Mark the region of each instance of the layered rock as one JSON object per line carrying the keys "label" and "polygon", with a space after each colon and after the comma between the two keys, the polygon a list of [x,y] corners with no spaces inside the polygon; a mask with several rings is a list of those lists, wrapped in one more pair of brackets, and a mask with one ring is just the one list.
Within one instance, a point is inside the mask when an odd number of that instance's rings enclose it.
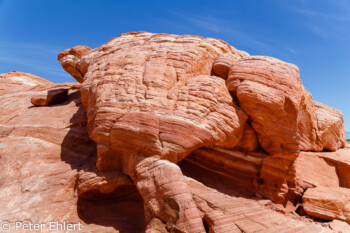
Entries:
{"label": "layered rock", "polygon": [[[220,55],[216,58],[213,64],[213,71],[215,74],[216,75],[224,79],[227,79],[229,70],[230,68],[240,57],[238,57],[234,54],[228,53]],[[248,57],[248,54],[247,55]]]}
{"label": "layered rock", "polygon": [[[1,79],[4,89],[1,93],[1,118],[0,133],[1,177],[0,200],[2,204],[0,219],[9,221],[13,227],[16,221],[48,222],[52,220],[82,223],[83,232],[142,232],[145,227],[143,213],[149,213],[148,209],[143,207],[143,202],[130,179],[119,171],[102,172],[96,171],[96,144],[89,139],[86,129],[85,111],[81,104],[80,95],[76,84],[53,84],[42,79],[43,84],[39,83],[33,88],[24,84],[32,81],[32,75],[23,73],[23,83],[17,81],[16,74],[0,75],[7,77]],[[283,228],[294,231],[318,232],[326,228],[320,225],[289,217],[268,208],[254,200],[225,195],[190,178],[183,177],[180,169],[175,165],[164,160],[156,160],[153,167],[154,179],[150,180],[141,170],[151,167],[138,164],[137,171],[139,190],[143,192],[150,191],[150,196],[155,195],[153,208],[172,218],[176,215],[177,202],[180,208],[186,208],[185,217],[181,217],[183,225],[191,226],[188,232],[192,232],[193,226],[203,232],[207,229],[212,232],[242,231],[249,232],[265,232]],[[35,107],[31,104],[32,96],[52,88],[68,88],[68,99],[62,103],[49,106]],[[148,232],[160,231],[167,232],[171,225],[171,220],[167,225],[156,216],[150,214],[146,220]],[[167,185],[175,186],[181,194],[167,192]],[[12,93],[12,88],[6,87],[7,83],[16,87],[16,93]],[[167,184],[167,176],[177,183]],[[240,158],[245,159],[243,151]],[[153,188],[160,188],[155,193]],[[169,199],[162,198],[169,194]],[[47,227],[43,232],[50,232]],[[187,223],[188,219],[196,221]],[[222,161],[230,161],[222,157]],[[163,166],[157,166],[159,162]]]}
{"label": "layered rock", "polygon": [[77,47],[63,51],[59,54],[58,59],[60,62],[64,70],[71,74],[78,82],[82,82],[83,80],[83,76],[85,73],[87,68],[85,64],[79,60],[81,57],[88,54],[89,53],[91,49],[86,46],[77,46]]}
{"label": "layered rock", "polygon": [[[240,107],[248,114],[252,127],[257,134],[259,143],[264,150],[270,154],[297,154],[301,150],[307,151],[311,150],[316,151],[321,151],[325,149],[334,151],[345,146],[345,139],[342,115],[330,108],[323,107],[319,104],[314,102],[311,95],[304,88],[300,80],[298,67],[294,65],[283,62],[277,59],[268,57],[251,56],[245,57],[232,64],[229,70],[227,85],[228,89],[235,95]],[[334,133],[331,130],[327,131],[332,124]],[[322,119],[323,117],[328,119],[327,123]],[[332,140],[322,139],[330,137]],[[325,130],[324,122],[327,125]]]}
{"label": "layered rock", "polygon": [[138,162],[135,169],[136,176],[134,180],[141,195],[146,200],[145,207],[149,213],[145,222],[148,223],[154,219],[159,219],[163,222],[165,222],[167,229],[171,229],[172,232],[205,232],[201,217],[196,205],[194,202],[192,194],[179,167],[166,160],[162,160],[153,158],[145,158]]}
{"label": "layered rock", "polygon": [[67,99],[68,95],[68,89],[62,89],[56,89],[44,91],[39,94],[35,95],[32,96],[31,101],[32,104],[38,106],[45,106],[58,103],[63,102]]}
{"label": "layered rock", "polygon": [[[136,32],[123,34],[95,49],[79,46],[61,52],[58,56],[63,68],[82,84],[55,84],[30,74],[15,72],[0,75],[1,114],[0,119],[0,151],[3,173],[0,192],[0,199],[4,204],[0,217],[11,222],[30,216],[32,221],[46,222],[54,215],[56,220],[83,221],[84,231],[108,232],[112,231],[135,232],[327,232],[348,227],[335,221],[330,224],[311,223],[294,212],[322,219],[347,221],[347,193],[350,186],[349,165],[349,148],[337,150],[345,145],[342,113],[314,101],[302,84],[297,66],[272,58],[252,56],[236,49],[221,40],[188,35],[182,36]],[[9,194],[18,191],[19,195],[14,198]],[[37,210],[43,206],[49,206],[44,210]],[[333,199],[326,193],[334,193]],[[337,152],[320,152],[324,150]]]}
{"label": "layered rock", "polygon": [[319,186],[321,187],[312,188],[308,189],[303,196],[303,206],[306,213],[310,215],[320,219],[331,220],[335,219],[345,221],[349,223],[350,221],[350,189],[337,187],[329,187]]}
{"label": "layered rock", "polygon": [[341,112],[337,110],[318,102],[315,102],[317,122],[318,131],[317,133],[320,141],[326,150],[335,151],[345,146],[345,131],[343,127],[343,116]]}
{"label": "layered rock", "polygon": [[[140,232],[144,229],[143,210],[143,204],[135,188],[122,193],[121,197],[104,197],[104,201],[100,202],[96,197],[102,194],[95,194],[93,199],[86,200],[77,196],[81,193],[91,198],[93,193],[88,194],[82,187],[86,186],[91,190],[95,186],[108,178],[107,174],[95,173],[88,168],[95,167],[96,159],[96,145],[90,139],[86,129],[86,113],[81,103],[79,87],[76,83],[55,84],[47,80],[30,74],[19,72],[12,72],[0,75],[0,167],[1,171],[0,180],[0,202],[2,207],[0,211],[0,222],[8,221],[12,227],[9,232],[15,232],[15,221],[39,223],[45,223],[46,225],[42,232],[51,232],[48,225],[50,221],[81,223],[83,231],[96,232],[112,232],[115,228],[132,232]],[[59,104],[37,107],[32,105],[31,98],[45,91],[59,88],[63,88],[68,90],[67,100]],[[87,185],[86,175],[78,176],[85,171],[89,171],[97,182]],[[115,173],[108,181],[109,187],[116,179]],[[102,189],[101,184],[95,189],[107,191],[106,188]],[[80,183],[78,194],[76,189]],[[129,211],[130,207],[137,211]],[[92,215],[94,216],[92,220],[88,219]]]}
{"label": "layered rock", "polygon": [[[245,183],[245,190],[252,193],[257,193],[278,203],[296,202],[305,189],[299,186],[295,166],[300,150],[322,151],[323,149],[336,150],[345,145],[345,141],[342,116],[335,110],[326,108],[314,102],[311,95],[304,89],[296,66],[270,57],[254,57],[233,48],[223,41],[195,36],[182,36],[137,32],[124,34],[95,49],[79,46],[66,50],[59,54],[58,58],[65,70],[82,83],[81,91],[83,104],[87,111],[88,124],[87,128],[90,136],[97,144],[98,157],[96,165],[99,171],[108,171],[119,170],[130,176],[144,199],[148,222],[156,226],[159,218],[170,230],[203,232],[198,212],[191,200],[189,192],[184,184],[181,171],[175,164],[170,165],[167,161],[176,163],[191,155],[189,160],[193,163],[208,167]],[[162,209],[169,197],[173,206]],[[164,174],[173,173],[172,177],[159,178],[160,174]],[[164,184],[179,183],[181,188]],[[156,196],[151,189],[160,190]],[[175,194],[181,198],[171,198]]]}
{"label": "layered rock", "polygon": [[[171,161],[176,162],[182,159],[191,151],[201,146],[208,144],[227,146],[234,146],[240,138],[246,118],[245,114],[235,106],[223,80],[210,76],[214,59],[223,52],[228,52],[243,56],[238,51],[222,41],[194,36],[177,36],[161,34],[137,33],[121,35],[77,60],[88,68],[79,72],[85,73],[82,88],[82,99],[89,115],[88,129],[93,140],[97,141],[99,154],[98,169],[105,170],[120,168],[120,164],[110,160],[119,160],[115,154],[112,159],[108,153],[111,146],[113,151],[117,151],[121,154],[149,156],[156,154]],[[59,55],[60,62],[73,55],[66,55],[67,50]],[[78,50],[79,46],[71,50]],[[106,166],[104,160],[108,161]]]}
{"label": "layered rock", "polygon": [[77,184],[78,195],[85,198],[89,199],[92,193],[96,193],[107,194],[111,193],[117,188],[121,186],[134,186],[130,178],[124,174],[118,171],[104,172],[100,172],[96,170],[94,164],[89,164],[92,166],[80,170],[78,175]]}
{"label": "layered rock", "polygon": [[258,201],[248,200],[243,198],[231,197],[218,192],[203,185],[197,182],[192,179],[188,179],[188,184],[193,194],[193,198],[202,214],[205,224],[207,227],[206,232],[215,232],[219,233],[232,232],[309,232],[332,232],[332,231],[320,225],[308,222],[304,222],[297,218],[287,217],[270,209],[264,208],[266,204],[263,200]]}

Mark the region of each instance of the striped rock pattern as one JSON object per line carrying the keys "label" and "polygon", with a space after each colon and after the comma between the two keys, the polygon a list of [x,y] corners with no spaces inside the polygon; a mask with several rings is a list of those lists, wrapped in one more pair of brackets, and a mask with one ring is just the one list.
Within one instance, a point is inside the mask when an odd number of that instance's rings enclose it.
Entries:
{"label": "striped rock pattern", "polygon": [[[9,232],[15,232],[15,221],[31,221],[35,223],[45,223],[46,227],[40,232],[53,232],[49,228],[49,221],[81,222],[84,232],[113,232],[115,228],[132,232],[139,232],[144,229],[142,201],[134,188],[126,192],[118,192],[124,193],[123,202],[120,201],[120,197],[112,197],[105,199],[103,203],[86,201],[77,195],[81,195],[90,199],[97,194],[87,190],[97,189],[107,192],[109,187],[124,184],[133,184],[125,175],[118,178],[118,172],[114,172],[113,177],[108,174],[95,172],[89,167],[95,167],[96,161],[96,145],[90,139],[86,129],[86,113],[81,103],[79,88],[81,84],[73,83],[55,84],[47,80],[28,73],[16,72],[0,74],[0,166],[1,171],[0,180],[0,202],[2,207],[0,211],[0,222],[7,221],[13,226]],[[67,100],[58,104],[38,107],[32,105],[31,97],[53,89],[64,89],[68,90]],[[90,212],[97,213],[101,210],[105,216],[96,214],[92,220],[89,216]],[[125,216],[132,215],[134,220],[125,221]],[[109,215],[106,221],[106,214],[118,210],[115,214]],[[133,208],[140,211],[129,212],[127,208]],[[106,185],[101,184],[107,180]]]}
{"label": "striped rock pattern", "polygon": [[[122,171],[132,179],[145,202],[146,224],[156,225],[161,221],[170,231],[191,232],[201,232],[205,231],[198,209],[193,201],[189,188],[185,184],[181,170],[176,164],[191,154],[190,160],[212,167],[226,167],[221,172],[231,175],[233,167],[237,167],[236,160],[226,154],[239,152],[250,153],[252,159],[240,158],[244,170],[233,173],[246,180],[247,189],[258,192],[263,196],[279,203],[297,199],[298,194],[295,186],[293,165],[301,150],[321,151],[325,149],[333,151],[345,146],[345,139],[342,115],[336,111],[314,103],[311,94],[304,89],[296,66],[273,58],[251,56],[234,48],[221,40],[188,35],[181,36],[140,32],[122,34],[94,50],[82,45],[62,52],[57,56],[64,69],[81,83],[82,102],[87,112],[87,127],[90,137],[97,143],[97,168],[100,172],[107,171]],[[215,148],[213,154],[209,151],[195,151],[200,148]],[[221,154],[220,159],[215,158],[217,153]]]}
{"label": "striped rock pattern", "polygon": [[[188,35],[183,36],[135,32],[123,34],[94,49],[80,45],[62,52],[57,56],[64,70],[82,84],[72,83],[56,84],[28,73],[12,72],[0,75],[0,169],[0,201],[2,205],[0,221],[30,220],[34,222],[47,222],[53,219],[82,222],[84,232],[256,232],[321,232],[346,231],[348,227],[348,191],[350,187],[349,164],[349,146],[345,142],[342,112],[316,102],[303,86],[296,66],[270,57],[252,56],[236,49],[221,40]],[[311,220],[309,216],[334,222],[320,224]]]}
{"label": "striped rock pattern", "polygon": [[[1,177],[0,201],[3,205],[0,214],[0,221],[7,220],[14,226],[15,221],[29,219],[34,222],[47,222],[53,219],[61,221],[81,222],[84,232],[141,232],[146,226],[146,232],[167,232],[171,229],[188,232],[273,232],[277,230],[283,232],[332,232],[332,229],[343,230],[349,226],[333,222],[328,226],[309,222],[299,217],[286,215],[275,211],[266,200],[245,198],[233,193],[225,195],[229,191],[237,191],[242,194],[239,186],[234,187],[232,181],[242,185],[244,180],[247,189],[257,189],[261,163],[264,159],[263,154],[250,152],[248,156],[244,152],[218,147],[197,149],[180,164],[180,168],[174,164],[165,160],[149,157],[138,160],[135,172],[137,191],[131,179],[119,171],[100,172],[96,170],[96,145],[89,138],[85,127],[86,123],[85,112],[80,100],[79,85],[71,83],[63,84],[55,84],[30,74],[16,72],[1,75],[2,90],[0,94],[2,98],[2,108],[0,133]],[[301,188],[305,184],[312,184],[316,187],[326,184],[336,186],[339,181],[336,174],[341,174],[343,179],[341,183],[345,185],[349,183],[346,174],[348,166],[346,149],[333,152],[314,154],[310,152],[297,159],[296,170]],[[63,88],[68,90],[68,98],[63,103],[39,107],[31,106],[31,97],[54,88]],[[317,180],[316,174],[320,172],[319,167],[329,177],[327,181],[323,179]],[[209,188],[197,181],[182,175],[182,171],[187,175],[202,181],[215,189]],[[316,157],[310,162],[315,165],[311,170],[307,162],[311,156]],[[225,178],[228,174],[234,179],[225,185]],[[167,216],[168,222],[162,221],[158,216]],[[138,193],[149,202],[146,206]],[[211,175],[218,176],[218,180],[212,179]],[[315,207],[305,205],[306,208],[317,208],[317,202]],[[150,179],[150,175],[156,177],[161,179]],[[177,211],[184,208],[191,211]],[[327,163],[334,164],[327,168]],[[173,189],[167,186],[178,187]]]}

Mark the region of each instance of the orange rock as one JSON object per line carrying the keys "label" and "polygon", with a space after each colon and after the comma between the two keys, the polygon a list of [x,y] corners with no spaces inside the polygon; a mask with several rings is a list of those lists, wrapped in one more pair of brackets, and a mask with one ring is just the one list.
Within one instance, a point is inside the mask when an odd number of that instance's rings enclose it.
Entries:
{"label": "orange rock", "polygon": [[[349,145],[345,145],[342,113],[313,101],[311,94],[304,89],[296,66],[269,57],[252,57],[221,40],[188,35],[183,36],[135,32],[122,35],[95,49],[79,46],[61,52],[58,57],[64,69],[81,83],[56,84],[30,74],[15,72],[0,75],[0,155],[1,161],[0,218],[12,222],[30,217],[32,222],[46,222],[50,220],[82,221],[84,231],[95,232],[277,232],[333,232],[325,225],[292,215],[303,194],[305,213],[348,222],[347,197],[350,185]],[[50,90],[67,89],[67,97],[59,104],[50,106]],[[31,99],[34,103],[41,98],[46,105],[39,108],[31,107]],[[322,151],[324,149],[337,152],[301,152],[306,151]],[[335,222],[328,227],[340,229]],[[272,200],[280,205],[262,199],[263,197]],[[328,193],[335,194],[330,199]]]}
{"label": "orange rock", "polygon": [[[104,200],[104,204],[94,201],[87,203],[79,197],[76,192],[78,172],[86,166],[94,165],[96,161],[96,147],[94,142],[90,140],[85,127],[86,121],[85,111],[81,104],[79,91],[70,89],[74,84],[56,84],[33,75],[19,72],[12,72],[5,74],[1,74],[0,83],[0,165],[1,173],[0,204],[1,202],[0,219],[9,221],[14,228],[15,221],[31,221],[35,223],[45,223],[48,231],[48,225],[50,221],[81,222],[83,231],[96,232],[111,232],[111,226],[130,229],[138,227],[140,233],[144,228],[143,217],[142,200],[127,194],[124,198],[125,204],[118,202],[112,198]],[[58,105],[46,106],[34,109],[31,104],[31,97],[44,91],[58,86],[69,89],[67,100]],[[133,223],[124,219],[128,214],[128,208],[140,209],[136,211],[128,215],[133,216]],[[82,220],[90,212],[94,212],[94,219],[91,223]],[[98,215],[98,210],[105,213],[104,224],[95,225],[103,218]],[[106,224],[106,214],[112,210],[120,213],[116,214],[109,215],[109,223]],[[131,196],[133,201],[127,200]],[[127,208],[122,205],[129,204]],[[81,207],[83,201],[85,207]]]}
{"label": "orange rock", "polygon": [[86,197],[88,195],[93,191],[98,191],[102,194],[106,194],[111,193],[117,188],[121,186],[129,186],[134,184],[131,179],[124,174],[118,171],[106,172],[99,172],[95,169],[94,165],[90,171],[85,169],[80,171],[78,181],[77,180],[78,195],[82,197]]}
{"label": "orange rock", "polygon": [[229,70],[232,65],[238,60],[240,59],[240,57],[230,53],[229,53],[218,56],[213,63],[213,70],[216,75],[224,79],[227,79]]}
{"label": "orange rock", "polygon": [[[348,143],[345,148],[339,150],[335,152],[317,152],[319,153],[311,152],[302,152],[301,155],[304,159],[303,165],[303,169],[300,169],[299,177],[304,179],[307,177],[313,177],[312,180],[320,180],[317,182],[311,182],[316,186],[338,186],[348,188],[350,188],[350,177],[349,173],[350,165],[350,144]],[[314,157],[317,157],[319,162],[315,162]],[[320,165],[321,159],[325,160]],[[304,175],[305,172],[310,175]]]}
{"label": "orange rock", "polygon": [[[199,166],[203,167],[207,170],[216,172],[229,179],[228,183],[232,190],[238,191],[241,193],[253,196],[258,190],[259,175],[262,161],[262,158],[256,157],[252,154],[243,152],[215,147],[216,148],[200,148],[191,153],[182,164],[192,170],[190,175],[194,176],[195,169],[192,167]],[[202,179],[204,171],[196,172],[196,179]],[[223,178],[219,176],[218,180],[215,182],[224,184]]]}
{"label": "orange rock", "polygon": [[252,127],[257,134],[259,142],[263,149],[272,154],[297,154],[300,150],[299,146],[300,138],[298,131],[298,114],[303,93],[302,84],[300,80],[298,68],[294,65],[283,62],[274,58],[266,57],[247,57],[239,60],[230,68],[229,75],[227,82],[227,87],[237,99],[241,108],[248,114]]}
{"label": "orange rock", "polygon": [[146,233],[168,233],[168,229],[167,231],[166,227],[162,221],[157,218],[153,218],[148,224],[146,229],[145,232]]}
{"label": "orange rock", "polygon": [[331,164],[321,157],[316,155],[317,154],[309,153],[310,154],[301,153],[295,161],[294,164],[296,182],[300,182],[299,186],[304,186],[305,188],[322,186],[327,187],[339,187],[340,181],[338,176],[338,172],[335,164]]}
{"label": "orange rock", "polygon": [[207,227],[207,232],[225,233],[226,232],[248,232],[250,233],[257,232],[320,232],[324,231],[327,232],[327,228],[317,224],[304,221],[300,218],[289,218],[285,215],[267,208],[255,200],[232,196],[225,195],[213,189],[209,188],[198,182],[192,179],[188,179],[187,182],[190,189],[193,194],[193,198],[202,214]]}
{"label": "orange rock", "polygon": [[318,131],[318,137],[319,137],[324,149],[332,151],[336,151],[340,148],[345,147],[346,143],[345,134],[345,130],[343,124],[343,116],[341,112],[337,110],[318,102],[315,102],[317,119]]}
{"label": "orange rock", "polygon": [[[214,145],[232,147],[240,140],[246,119],[246,115],[235,106],[223,80],[210,75],[214,59],[220,54],[229,52],[239,57],[241,53],[222,41],[194,36],[179,36],[141,32],[130,34],[124,34],[112,40],[83,57],[76,56],[73,60],[85,62],[88,66],[81,89],[83,102],[88,112],[88,129],[92,139],[98,143],[98,162],[97,167],[101,170],[107,170],[120,169],[120,156],[128,153],[128,157],[137,155],[146,156],[156,155],[174,162],[179,161],[196,148],[205,145]],[[72,54],[65,51],[59,55],[59,60],[64,62],[65,56],[69,58]],[[110,150],[114,151],[114,160],[112,156]]]}
{"label": "orange rock", "polygon": [[246,151],[253,151],[258,148],[258,144],[257,137],[255,132],[248,123],[246,123],[243,130],[243,134],[241,139],[240,140],[235,146],[236,148],[245,150]]}
{"label": "orange rock", "polygon": [[295,160],[295,156],[280,156],[274,155],[276,156],[269,156],[263,159],[260,174],[260,183],[258,193],[262,195],[263,197],[271,200],[275,202],[275,203],[284,204],[289,200],[288,193],[289,195],[290,188],[293,188],[293,181],[290,176],[290,170]]}
{"label": "orange rock", "polygon": [[[335,132],[336,138],[327,145],[320,138],[330,122],[318,130],[317,111],[311,95],[305,90],[300,80],[298,68],[294,65],[266,57],[252,57],[219,40],[188,35],[182,36],[141,32],[123,34],[92,50],[80,46],[62,52],[58,57],[64,69],[81,83],[82,102],[87,111],[88,124],[87,128],[91,138],[97,143],[98,156],[96,165],[99,171],[110,171],[119,170],[130,176],[144,199],[148,222],[162,220],[168,228],[185,230],[193,227],[199,231],[203,231],[196,209],[191,201],[187,201],[188,189],[181,189],[185,196],[175,200],[176,205],[188,209],[189,213],[182,209],[170,208],[172,215],[161,209],[167,194],[178,192],[171,186],[159,193],[159,197],[149,194],[151,188],[160,189],[162,183],[173,182],[170,176],[163,181],[154,176],[172,170],[172,166],[162,166],[162,170],[145,173],[137,171],[139,161],[147,161],[142,166],[143,170],[151,169],[155,161],[166,160],[176,163],[184,159],[192,152],[189,161],[217,170],[245,184],[244,190],[257,191],[264,196],[280,203],[290,200],[296,201],[305,186],[299,185],[296,173],[293,169],[300,150],[311,150],[320,151],[324,148],[338,148],[344,145],[341,135],[342,121],[335,121],[338,128]],[[174,175],[180,184],[183,180],[181,172]],[[183,217],[178,222],[173,219],[174,215]],[[238,154],[239,159],[233,158],[233,154]],[[193,216],[193,221],[185,216]],[[202,147],[215,149],[198,149]],[[274,156],[269,157],[265,152]]]}
{"label": "orange rock", "polygon": [[[81,88],[82,100],[88,114],[88,130],[92,139],[96,142],[98,151],[97,168],[101,171],[121,170],[132,178],[154,217],[161,218],[171,229],[198,229],[198,233],[204,231],[200,218],[195,217],[196,209],[194,204],[190,205],[193,210],[188,217],[186,212],[176,210],[173,214],[179,215],[181,220],[176,221],[171,217],[152,207],[154,202],[145,192],[140,180],[135,175],[135,162],[141,157],[152,157],[164,159],[177,163],[183,159],[192,151],[204,145],[212,145],[232,148],[241,140],[246,119],[246,114],[237,107],[226,87],[225,81],[215,76],[210,76],[215,58],[219,55],[225,53],[230,53],[239,58],[244,54],[219,40],[194,36],[180,36],[139,32],[140,33],[124,34],[95,49],[84,56],[79,55],[72,57],[73,53],[66,50],[59,55],[59,60],[65,69],[82,84]],[[191,195],[188,192],[175,201],[181,207]],[[79,65],[85,67],[84,71],[78,69]],[[66,67],[73,67],[78,68],[71,70]],[[141,180],[155,179],[146,177]],[[179,177],[181,181],[181,172]]]}
{"label": "orange rock", "polygon": [[[300,150],[306,150],[321,151],[324,149],[335,150],[345,146],[345,140],[342,116],[338,111],[329,107],[322,112],[318,103],[314,104],[312,97],[304,88],[300,80],[298,68],[294,65],[283,62],[274,58],[254,56],[242,58],[230,66],[227,83],[227,87],[237,99],[240,107],[248,114],[253,130],[257,133],[258,141],[262,148],[270,154],[298,154]],[[322,121],[322,114],[333,117],[326,117],[328,121]],[[331,124],[335,129],[327,132]],[[328,134],[331,140],[324,139]]]}
{"label": "orange rock", "polygon": [[58,59],[65,71],[69,73],[79,82],[83,82],[83,76],[86,72],[87,67],[80,60],[81,57],[90,53],[91,51],[90,47],[80,45],[73,48],[62,51],[58,56]]}
{"label": "orange rock", "polygon": [[68,96],[68,89],[53,89],[51,90],[43,91],[39,94],[33,95],[31,99],[31,103],[34,105],[41,106],[45,106],[62,102],[66,100]]}
{"label": "orange rock", "polygon": [[312,216],[320,219],[331,220],[336,219],[344,221],[350,222],[350,189],[338,187],[327,187],[319,186],[321,187],[312,188],[308,189],[303,196],[303,206],[306,213]]}
{"label": "orange rock", "polygon": [[346,233],[350,233],[350,226],[344,222],[338,220],[334,220],[329,224],[331,229],[337,232]]}
{"label": "orange rock", "polygon": [[349,177],[348,172],[350,168],[350,157],[349,143],[346,148],[338,150],[337,152],[301,152],[297,157],[277,156],[270,156],[263,158],[260,173],[260,177],[259,193],[266,198],[270,199],[277,203],[285,204],[290,202],[296,205],[307,189],[317,187],[342,187],[349,188],[350,175]]}
{"label": "orange rock", "polygon": [[176,165],[166,160],[162,160],[151,158],[146,158],[141,160],[136,164],[134,181],[142,197],[144,198],[147,208],[153,216],[158,218],[166,223],[167,228],[172,232],[205,232],[199,212],[193,200],[192,194],[179,167]]}

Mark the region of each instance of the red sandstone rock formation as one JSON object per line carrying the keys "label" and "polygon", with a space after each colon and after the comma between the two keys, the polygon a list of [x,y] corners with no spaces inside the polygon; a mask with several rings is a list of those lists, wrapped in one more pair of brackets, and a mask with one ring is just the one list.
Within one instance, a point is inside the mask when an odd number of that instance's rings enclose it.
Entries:
{"label": "red sandstone rock formation", "polygon": [[[0,194],[1,210],[0,219],[12,222],[21,219],[43,222],[51,220],[83,221],[84,231],[108,232],[112,231],[135,232],[331,232],[348,226],[336,221],[348,221],[347,198],[343,198],[350,187],[350,177],[347,173],[350,150],[346,145],[342,114],[337,110],[313,101],[311,94],[304,89],[296,66],[273,58],[251,56],[220,40],[187,35],[183,36],[137,32],[124,34],[95,49],[79,46],[61,52],[58,56],[63,68],[82,84],[55,84],[30,74],[13,72],[0,75],[0,155],[2,172]],[[327,220],[337,219],[330,224],[313,222],[296,213]],[[332,199],[327,193],[338,193]],[[64,90],[58,93],[50,90]]]}
{"label": "red sandstone rock formation", "polygon": [[65,89],[61,88],[63,89],[58,89],[48,90],[44,91],[39,94],[35,95],[32,96],[31,101],[32,104],[38,106],[45,106],[58,103],[63,102],[67,99],[68,95],[68,89]]}

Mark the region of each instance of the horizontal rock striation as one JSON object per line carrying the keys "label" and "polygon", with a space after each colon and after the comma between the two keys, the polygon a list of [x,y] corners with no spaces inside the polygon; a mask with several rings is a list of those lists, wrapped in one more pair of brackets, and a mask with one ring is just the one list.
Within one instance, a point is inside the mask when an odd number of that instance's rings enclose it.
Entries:
{"label": "horizontal rock striation", "polygon": [[[79,87],[76,83],[55,84],[42,78],[27,73],[17,72],[12,72],[0,75],[0,167],[1,171],[0,180],[0,222],[7,221],[13,226],[9,232],[19,232],[14,230],[16,221],[31,221],[35,223],[45,223],[46,225],[42,232],[51,232],[48,225],[50,221],[81,222],[84,232],[112,232],[115,228],[129,232],[141,232],[144,226],[142,201],[134,188],[124,193],[124,199],[111,196],[107,198],[103,202],[96,200],[96,196],[101,196],[101,194],[88,193],[87,190],[99,190],[103,192],[112,192],[117,185],[113,188],[109,188],[118,180],[118,185],[133,184],[130,180],[123,178],[118,179],[114,171],[111,179],[108,175],[96,172],[90,167],[95,167],[96,161],[96,145],[90,139],[86,129],[86,113],[81,103]],[[61,89],[68,90],[67,99],[61,103],[48,106],[33,106],[31,102],[32,97],[48,90]],[[140,211],[127,212],[128,208],[134,208]],[[125,221],[125,216],[133,216],[129,221]],[[103,212],[104,216],[99,217],[98,211]],[[106,219],[108,212],[113,213]],[[92,212],[94,216],[90,221],[91,212]]]}
{"label": "horizontal rock striation", "polygon": [[[0,202],[3,203],[0,218],[13,223],[19,218],[42,222],[49,221],[52,216],[63,221],[82,221],[86,232],[236,232],[331,232],[347,229],[349,220],[347,193],[350,187],[349,164],[349,144],[346,144],[342,113],[315,101],[302,84],[298,67],[271,57],[253,56],[238,50],[221,40],[190,35],[175,35],[134,32],[123,34],[94,49],[81,45],[62,51],[57,57],[63,68],[80,83],[56,84],[28,73],[12,72],[0,75],[0,166],[3,172],[0,178]],[[334,220],[330,223],[320,223],[311,219]]]}
{"label": "horizontal rock striation", "polygon": [[203,227],[189,191],[184,184],[181,171],[175,164],[185,159],[190,163],[218,172],[235,180],[238,187],[251,194],[256,193],[284,205],[288,202],[297,203],[306,188],[300,184],[298,169],[303,158],[299,158],[300,151],[321,151],[325,149],[335,151],[345,146],[345,139],[342,115],[337,111],[314,102],[310,93],[306,91],[302,84],[297,67],[274,58],[250,55],[235,49],[221,40],[188,35],[182,36],[137,32],[124,34],[95,49],[79,46],[66,50],[59,54],[58,58],[65,70],[82,83],[81,91],[83,104],[87,111],[89,137],[97,143],[97,169],[102,172],[118,170],[130,176],[144,200],[147,223],[158,226],[159,220],[171,231],[192,232],[203,232]]}

